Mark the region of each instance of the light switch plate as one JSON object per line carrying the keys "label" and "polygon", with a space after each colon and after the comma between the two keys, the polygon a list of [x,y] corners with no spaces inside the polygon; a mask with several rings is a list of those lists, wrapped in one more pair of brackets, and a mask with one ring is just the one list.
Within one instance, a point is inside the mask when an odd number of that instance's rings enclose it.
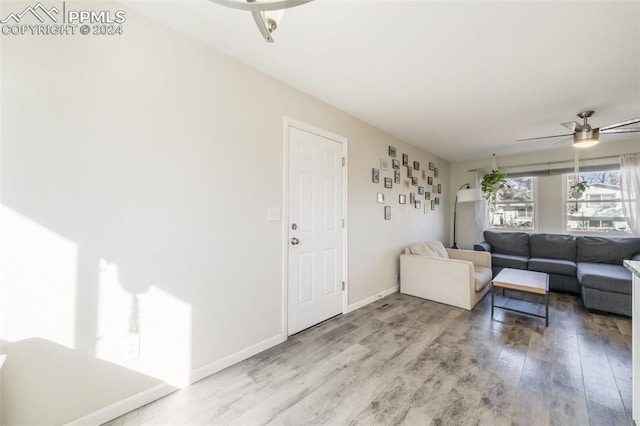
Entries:
{"label": "light switch plate", "polygon": [[281,211],[279,207],[268,207],[267,218],[268,216],[268,221],[273,222],[277,222],[281,220]]}

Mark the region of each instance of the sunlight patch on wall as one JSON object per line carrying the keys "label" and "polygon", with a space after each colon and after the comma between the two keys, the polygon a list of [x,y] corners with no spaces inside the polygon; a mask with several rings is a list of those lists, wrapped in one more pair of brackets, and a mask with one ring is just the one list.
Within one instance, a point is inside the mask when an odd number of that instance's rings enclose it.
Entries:
{"label": "sunlight patch on wall", "polygon": [[0,336],[5,340],[13,342],[29,338],[43,338],[74,349],[76,310],[76,301],[78,245],[4,205],[0,205]]}
{"label": "sunlight patch on wall", "polygon": [[191,370],[191,346],[192,310],[190,305],[154,285],[149,286],[149,290],[143,293],[131,294],[121,287],[117,264],[100,259],[98,323],[96,353],[97,357],[181,387]]}

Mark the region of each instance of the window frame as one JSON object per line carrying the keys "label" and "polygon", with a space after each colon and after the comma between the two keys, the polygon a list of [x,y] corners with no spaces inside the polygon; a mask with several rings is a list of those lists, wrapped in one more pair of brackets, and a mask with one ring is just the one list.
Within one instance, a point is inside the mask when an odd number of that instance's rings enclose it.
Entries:
{"label": "window frame", "polygon": [[[538,200],[538,176],[521,176],[511,177],[507,176],[507,179],[522,178],[528,178],[532,179],[532,201],[533,207],[532,218],[533,226],[526,228],[506,228],[493,225],[493,219],[494,218],[490,217],[489,222],[489,230],[493,230],[503,232],[517,232],[536,233],[539,227]],[[503,204],[496,201],[496,205]],[[489,216],[494,213],[488,212]]]}
{"label": "window frame", "polygon": [[[584,236],[599,236],[624,237],[628,237],[632,236],[630,232],[615,230],[602,231],[584,230],[574,230],[568,228],[568,205],[576,200],[569,200],[568,188],[568,177],[575,174],[573,172],[562,174],[562,216],[561,220],[562,224],[562,232],[567,235]],[[613,201],[613,203],[617,203],[622,202],[623,198],[618,199],[593,201],[593,203],[599,203],[601,204]],[[598,170],[591,170],[585,173],[609,172],[614,171],[620,172],[620,169],[614,169]]]}

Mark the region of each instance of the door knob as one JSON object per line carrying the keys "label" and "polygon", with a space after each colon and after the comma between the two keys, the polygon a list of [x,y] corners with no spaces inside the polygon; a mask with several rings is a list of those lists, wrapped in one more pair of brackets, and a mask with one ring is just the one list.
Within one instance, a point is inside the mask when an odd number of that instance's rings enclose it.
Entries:
{"label": "door knob", "polygon": [[297,245],[301,242],[296,238],[295,237],[291,239],[291,244],[293,245]]}

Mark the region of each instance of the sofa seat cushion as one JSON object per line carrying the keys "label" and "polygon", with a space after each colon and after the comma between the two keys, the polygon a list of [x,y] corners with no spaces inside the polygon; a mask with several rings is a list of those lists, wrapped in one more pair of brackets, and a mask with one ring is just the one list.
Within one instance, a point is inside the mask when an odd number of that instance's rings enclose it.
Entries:
{"label": "sofa seat cushion", "polygon": [[520,256],[529,257],[530,253],[529,248],[529,234],[521,232],[506,232],[484,231],[483,236],[484,234],[485,241],[491,245],[493,253],[497,253],[515,256]]}
{"label": "sofa seat cushion", "polygon": [[478,266],[474,266],[474,272],[475,290],[478,292],[484,289],[488,285],[492,278],[492,272],[491,268],[484,267]]}
{"label": "sofa seat cushion", "polygon": [[530,256],[533,258],[556,259],[569,260],[574,261],[576,257],[576,237],[568,235],[546,234],[532,234],[529,236]]}
{"label": "sofa seat cushion", "polygon": [[528,257],[524,256],[519,256],[502,254],[498,253],[492,253],[492,266],[499,267],[504,267],[518,269],[527,269]]}
{"label": "sofa seat cushion", "polygon": [[583,287],[612,292],[626,294],[632,294],[632,277],[631,272],[621,265],[617,265],[585,262],[579,262],[577,265],[577,276],[580,283]]}
{"label": "sofa seat cushion", "polygon": [[577,267],[576,263],[570,260],[553,259],[545,258],[530,258],[528,261],[528,269],[532,271],[572,276],[576,276],[576,271]]}

